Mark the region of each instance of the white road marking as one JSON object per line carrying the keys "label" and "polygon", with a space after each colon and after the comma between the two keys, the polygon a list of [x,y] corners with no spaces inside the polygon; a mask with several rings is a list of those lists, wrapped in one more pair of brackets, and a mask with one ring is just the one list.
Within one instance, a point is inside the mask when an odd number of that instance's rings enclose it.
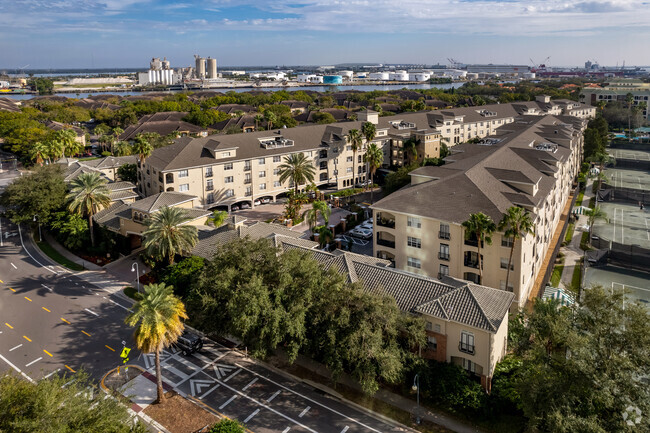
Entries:
{"label": "white road marking", "polygon": [[53,292],[52,288],[49,287],[43,284],[41,284],[42,286],[43,287],[50,291],[51,292]]}
{"label": "white road marking", "polygon": [[41,360],[43,358],[41,357],[38,358],[25,365],[25,367],[28,367]]}
{"label": "white road marking", "polygon": [[12,263],[10,263],[13,268],[16,269],[18,268]]}
{"label": "white road marking", "polygon": [[286,433],[290,431],[290,427],[288,427],[281,433]]}
{"label": "white road marking", "polygon": [[24,344],[20,344],[14,347],[9,350],[10,352],[17,349],[23,345]]}
{"label": "white road marking", "polygon": [[211,393],[211,392],[220,387],[220,385],[218,384],[211,388],[202,395],[198,398],[200,399],[202,399],[204,398]]}
{"label": "white road marking", "polygon": [[219,410],[222,410],[236,398],[237,398],[237,395],[234,395],[219,407]]}
{"label": "white road marking", "polygon": [[[329,407],[321,403],[306,396],[295,391],[290,388],[283,385],[268,378],[262,378],[277,386],[301,397],[306,400],[316,404],[328,410],[365,428],[369,430],[377,433],[381,433],[380,431],[368,426],[357,420],[344,414]],[[247,368],[235,363],[236,366],[254,374],[257,376],[262,377],[261,375]]]}
{"label": "white road marking", "polygon": [[297,416],[300,418],[302,418],[311,408],[312,407],[308,406]]}
{"label": "white road marking", "polygon": [[260,409],[257,409],[252,413],[244,420],[244,424],[249,422],[253,417],[259,413]]}
{"label": "white road marking", "polygon": [[242,387],[242,391],[245,391],[250,387],[256,382],[258,381],[258,378],[255,378],[250,382],[243,388]]}
{"label": "white road marking", "polygon": [[84,310],[96,316],[98,316],[100,315],[86,308]]}
{"label": "white road marking", "polygon": [[236,375],[242,371],[241,368],[237,370],[233,373],[233,374],[225,379],[224,378],[224,382],[227,382],[228,381]]}
{"label": "white road marking", "polygon": [[55,370],[43,377],[43,379],[47,379],[51,376],[61,370],[59,369],[61,368],[59,368]]}
{"label": "white road marking", "polygon": [[342,430],[341,433],[343,433],[347,432],[347,431],[349,428],[350,427],[346,425]]}
{"label": "white road marking", "polygon": [[110,302],[122,308],[127,311],[132,311],[131,309],[124,306],[110,299],[108,299]]}
{"label": "white road marking", "polygon": [[[202,355],[200,356],[203,358],[207,359],[207,365],[190,375],[188,378],[182,381],[178,384],[179,386],[187,380],[190,379],[198,374],[205,369],[209,367],[214,363],[224,356],[225,356],[225,354],[221,354],[221,356],[220,356],[214,360],[210,360]],[[175,356],[175,359],[183,361],[185,359],[178,357]],[[199,353],[195,353],[192,355],[196,356],[200,355]]]}
{"label": "white road marking", "polygon": [[52,270],[48,268],[33,257],[30,252],[26,249],[23,242],[22,233],[20,227],[20,225],[18,225],[19,232],[21,243],[22,246],[25,251],[30,257],[30,258],[40,266],[44,268],[49,271],[58,275],[58,272]]}
{"label": "white road marking", "polygon": [[269,403],[278,396],[281,392],[281,390],[279,390],[275,392],[271,397],[267,399],[267,403],[268,401]]}
{"label": "white road marking", "polygon": [[1,359],[5,362],[24,377],[32,383],[36,383],[33,379],[23,372],[17,367],[1,355],[0,354],[0,359]]}

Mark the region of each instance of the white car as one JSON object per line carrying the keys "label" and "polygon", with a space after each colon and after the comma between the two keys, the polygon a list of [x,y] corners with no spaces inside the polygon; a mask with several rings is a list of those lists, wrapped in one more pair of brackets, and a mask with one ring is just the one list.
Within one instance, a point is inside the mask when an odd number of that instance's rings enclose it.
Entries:
{"label": "white car", "polygon": [[364,239],[368,239],[372,238],[373,234],[372,230],[364,229],[365,228],[356,227],[348,233],[352,236],[357,237]]}
{"label": "white car", "polygon": [[373,231],[373,220],[371,219],[367,219],[361,224],[357,227]]}

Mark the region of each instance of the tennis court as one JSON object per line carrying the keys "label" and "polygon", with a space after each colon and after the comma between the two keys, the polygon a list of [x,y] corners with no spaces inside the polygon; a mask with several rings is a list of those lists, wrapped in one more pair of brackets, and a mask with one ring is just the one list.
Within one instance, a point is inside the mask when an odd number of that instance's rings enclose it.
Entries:
{"label": "tennis court", "polygon": [[604,172],[609,181],[606,183],[616,189],[623,188],[642,190],[650,192],[650,173],[643,170],[639,170],[615,168],[607,168]]}
{"label": "tennis court", "polygon": [[588,288],[596,284],[600,285],[607,288],[618,289],[625,289],[630,300],[637,300],[650,305],[650,274],[648,273],[632,270],[610,265],[601,267],[588,267],[586,270],[583,287]]}
{"label": "tennis court", "polygon": [[650,211],[647,209],[640,210],[639,206],[619,203],[602,202],[598,204],[607,215],[607,220],[596,220],[594,224],[592,235],[617,243],[627,245],[637,245],[646,249],[650,249]]}
{"label": "tennis court", "polygon": [[616,160],[621,159],[626,159],[638,161],[650,161],[650,151],[642,150],[621,149],[613,148],[608,149],[609,154],[615,158]]}

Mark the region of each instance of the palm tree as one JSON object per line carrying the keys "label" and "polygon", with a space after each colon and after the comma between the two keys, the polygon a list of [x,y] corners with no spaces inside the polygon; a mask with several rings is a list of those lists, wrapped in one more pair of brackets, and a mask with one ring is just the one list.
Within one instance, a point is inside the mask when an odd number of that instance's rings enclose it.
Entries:
{"label": "palm tree", "polygon": [[264,116],[267,121],[268,130],[270,130],[273,126],[273,124],[277,122],[277,117],[275,113],[269,110],[265,111]]}
{"label": "palm tree", "polygon": [[162,403],[164,399],[160,361],[160,352],[167,347],[175,343],[185,330],[182,320],[188,318],[183,304],[180,299],[173,294],[173,287],[161,284],[152,284],[144,286],[144,293],[132,306],[133,312],[125,319],[125,323],[132,327],[137,326],[134,337],[137,348],[144,353],[155,353],[155,363],[157,383],[157,403]]}
{"label": "palm tree", "polygon": [[56,159],[61,155],[64,150],[63,143],[55,137],[53,137],[45,143],[46,151],[48,158],[48,163]]}
{"label": "palm tree", "polygon": [[356,129],[351,129],[348,134],[348,141],[351,146],[353,153],[353,163],[352,172],[353,188],[356,184],[355,169],[357,162],[356,152],[361,148],[363,139],[360,131]]}
{"label": "palm tree", "polygon": [[158,260],[168,259],[170,265],[174,263],[174,258],[176,254],[181,254],[189,253],[196,244],[198,240],[198,231],[196,227],[191,225],[186,224],[190,219],[184,209],[172,207],[163,207],[149,218],[146,223],[147,227],[143,233],[143,245],[149,254]]}
{"label": "palm tree", "polygon": [[257,114],[254,116],[255,124],[255,130],[258,131],[259,129],[259,125],[264,119],[264,118],[261,114]]}
{"label": "palm tree", "polygon": [[414,138],[410,138],[404,142],[404,145],[406,149],[411,155],[413,161],[417,161],[418,159],[418,155],[417,148],[419,140],[418,140]]}
{"label": "palm tree", "polygon": [[534,234],[534,224],[529,214],[524,208],[513,206],[508,208],[501,221],[500,221],[498,229],[503,232],[505,237],[512,239],[509,257],[505,288],[508,290],[509,277],[514,249],[517,239],[525,237],[528,234]]}
{"label": "palm tree", "polygon": [[142,136],[137,136],[133,145],[132,150],[133,153],[138,155],[140,160],[141,165],[143,165],[146,158],[152,155],[153,149],[152,145]]}
{"label": "palm tree", "polygon": [[215,210],[212,214],[208,219],[208,222],[212,222],[215,228],[216,227],[217,228],[223,225],[225,221],[228,216],[228,212],[225,211]]}
{"label": "palm tree", "polygon": [[70,129],[63,129],[55,132],[55,140],[59,142],[61,153],[61,157],[65,157],[66,151],[72,149],[77,149],[78,145],[76,141],[76,135],[74,131]]}
{"label": "palm tree", "polygon": [[124,131],[120,126],[113,128],[111,140],[111,153],[114,153],[114,147],[115,143],[119,140],[119,137]]}
{"label": "palm tree", "polygon": [[35,142],[32,146],[30,150],[31,155],[31,159],[41,166],[42,166],[44,161],[47,156],[48,151],[47,147],[45,143],[38,141],[40,142]]}
{"label": "palm tree", "polygon": [[371,177],[371,183],[370,188],[371,196],[370,201],[372,205],[373,202],[373,190],[372,186],[374,183],[374,175],[377,169],[381,167],[383,162],[383,152],[376,143],[370,143],[368,147],[364,156],[364,160],[368,165],[369,169],[369,173]]}
{"label": "palm tree", "polygon": [[91,240],[91,245],[94,246],[93,215],[103,208],[108,207],[111,202],[109,189],[106,187],[107,179],[100,177],[99,173],[93,172],[91,173],[83,173],[71,182],[71,186],[70,191],[67,197],[69,201],[69,210],[74,213],[85,215],[88,217]]}
{"label": "palm tree", "polygon": [[307,210],[303,214],[303,218],[307,220],[309,224],[310,229],[313,233],[314,226],[315,228],[318,224],[318,220],[319,214],[323,217],[326,227],[329,222],[329,218],[331,214],[331,210],[326,202],[317,200],[312,203],[312,208]]}
{"label": "palm tree", "polygon": [[589,239],[588,244],[591,245],[591,240],[592,236],[593,226],[596,220],[607,220],[607,215],[605,211],[599,206],[595,206],[594,208],[586,211],[585,214],[588,218],[589,228]]}
{"label": "palm tree", "polygon": [[298,193],[299,189],[299,185],[314,181],[315,172],[315,168],[311,161],[302,152],[292,154],[284,158],[284,163],[278,166],[279,181],[283,183],[289,180],[294,184],[295,193]]}
{"label": "palm tree", "polygon": [[375,138],[376,134],[376,128],[374,124],[370,122],[364,122],[362,125],[362,133],[366,140],[367,145],[368,144]]}
{"label": "palm tree", "polygon": [[116,146],[115,154],[118,156],[128,156],[132,154],[133,150],[133,146],[129,143],[126,141],[119,141]]}
{"label": "palm tree", "polygon": [[481,254],[481,246],[483,242],[487,243],[489,246],[492,242],[491,235],[496,230],[496,226],[490,217],[480,212],[470,215],[469,219],[462,223],[462,225],[465,229],[465,239],[471,240],[473,235],[476,238],[478,251],[479,271],[480,279],[482,284],[482,274],[483,262]]}

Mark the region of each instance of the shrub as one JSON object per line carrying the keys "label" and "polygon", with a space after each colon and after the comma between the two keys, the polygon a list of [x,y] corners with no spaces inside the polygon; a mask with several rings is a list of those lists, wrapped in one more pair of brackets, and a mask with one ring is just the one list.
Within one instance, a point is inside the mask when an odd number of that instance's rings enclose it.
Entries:
{"label": "shrub", "polygon": [[229,419],[222,419],[211,428],[210,433],[245,433],[245,429],[238,421]]}

